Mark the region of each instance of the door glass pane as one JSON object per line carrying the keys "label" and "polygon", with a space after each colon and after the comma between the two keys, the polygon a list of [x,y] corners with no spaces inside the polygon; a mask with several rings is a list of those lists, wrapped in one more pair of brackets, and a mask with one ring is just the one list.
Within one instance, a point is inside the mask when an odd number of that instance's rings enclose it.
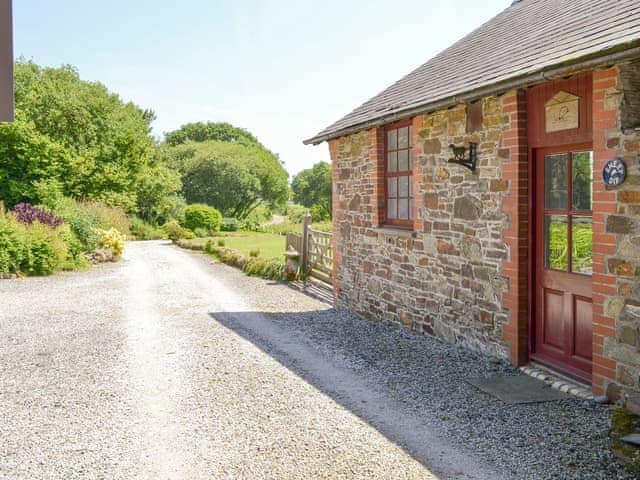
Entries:
{"label": "door glass pane", "polygon": [[551,269],[564,271],[568,271],[568,215],[545,215],[544,223],[545,259],[545,267]]}
{"label": "door glass pane", "polygon": [[398,134],[398,147],[399,149],[404,148],[408,148],[409,142],[409,136],[408,131],[409,131],[408,127],[404,127],[397,130]]}
{"label": "door glass pane", "polygon": [[397,153],[395,152],[391,152],[389,153],[388,154],[388,167],[387,167],[389,172],[396,172],[397,170]]}
{"label": "door glass pane", "polygon": [[593,244],[592,239],[593,235],[592,224],[592,218],[589,216],[572,216],[572,272],[588,275],[592,274],[593,259],[592,258]]}
{"label": "door glass pane", "polygon": [[388,197],[397,197],[397,177],[392,177],[394,178],[388,178],[388,194],[387,192]]}
{"label": "door glass pane", "polygon": [[593,174],[593,152],[574,152],[572,155],[572,183],[573,209],[580,210],[592,210],[592,196]]}
{"label": "door glass pane", "polygon": [[396,219],[397,217],[397,200],[395,199],[390,199],[389,198],[388,203],[387,215],[389,219]]}
{"label": "door glass pane", "polygon": [[400,172],[409,170],[408,154],[408,150],[402,150],[398,152],[398,171],[401,171]]}
{"label": "door glass pane", "polygon": [[407,176],[401,176],[403,177],[398,177],[398,197],[405,197],[405,198],[409,196],[409,177]]}
{"label": "door glass pane", "polygon": [[397,130],[389,130],[387,134],[387,149],[389,150],[393,150],[397,149]]}
{"label": "door glass pane", "polygon": [[406,199],[399,199],[398,202],[398,219],[402,219],[405,220],[409,219],[409,211],[408,200]]}
{"label": "door glass pane", "polygon": [[544,175],[545,189],[545,207],[549,209],[566,209],[568,204],[567,200],[568,194],[568,174],[567,170],[568,162],[568,154],[558,154],[556,155],[549,155],[545,157]]}

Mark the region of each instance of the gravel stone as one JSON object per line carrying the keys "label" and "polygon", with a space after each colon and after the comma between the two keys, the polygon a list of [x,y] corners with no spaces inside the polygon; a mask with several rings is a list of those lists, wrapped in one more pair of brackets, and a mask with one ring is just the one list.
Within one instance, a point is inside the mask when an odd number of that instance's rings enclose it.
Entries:
{"label": "gravel stone", "polygon": [[[0,282],[0,478],[13,479],[239,479],[357,478],[412,479],[629,479],[608,449],[609,407],[575,398],[543,404],[506,405],[465,383],[464,378],[499,374],[519,375],[519,370],[465,350],[388,325],[370,322],[332,307],[329,303],[299,291],[296,285],[247,277],[237,270],[162,242],[129,242],[122,262],[47,278],[9,280]],[[307,290],[318,293],[324,290],[312,284]]]}

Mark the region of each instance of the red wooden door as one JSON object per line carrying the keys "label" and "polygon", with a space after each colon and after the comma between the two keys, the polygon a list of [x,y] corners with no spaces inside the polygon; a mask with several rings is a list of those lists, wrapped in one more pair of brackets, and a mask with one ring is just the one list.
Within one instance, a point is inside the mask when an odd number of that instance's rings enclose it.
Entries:
{"label": "red wooden door", "polygon": [[585,381],[591,383],[592,341],[592,205],[593,155],[590,144],[559,147],[539,149],[535,152],[536,189],[535,262],[535,329],[533,358],[554,368]]}

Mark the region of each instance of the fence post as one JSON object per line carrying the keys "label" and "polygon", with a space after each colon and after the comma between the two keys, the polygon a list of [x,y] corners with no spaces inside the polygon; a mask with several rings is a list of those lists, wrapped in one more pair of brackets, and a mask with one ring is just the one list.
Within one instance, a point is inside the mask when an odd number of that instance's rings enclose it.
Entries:
{"label": "fence post", "polygon": [[302,229],[303,230],[302,237],[302,263],[302,271],[305,275],[308,271],[309,255],[309,230],[311,223],[311,215],[307,213],[303,218]]}

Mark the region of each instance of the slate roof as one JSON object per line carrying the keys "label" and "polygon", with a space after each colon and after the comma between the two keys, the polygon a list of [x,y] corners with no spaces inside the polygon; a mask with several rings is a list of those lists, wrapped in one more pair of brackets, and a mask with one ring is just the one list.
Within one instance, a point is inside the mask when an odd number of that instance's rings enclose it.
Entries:
{"label": "slate roof", "polygon": [[417,113],[447,107],[463,101],[470,101],[490,93],[490,87],[513,88],[543,81],[543,74],[559,66],[567,67],[586,62],[597,67],[599,59],[610,61],[615,56],[622,58],[640,50],[640,0],[523,0],[513,4],[495,17],[344,117],[303,143],[314,144],[360,130],[374,124],[381,124]]}

